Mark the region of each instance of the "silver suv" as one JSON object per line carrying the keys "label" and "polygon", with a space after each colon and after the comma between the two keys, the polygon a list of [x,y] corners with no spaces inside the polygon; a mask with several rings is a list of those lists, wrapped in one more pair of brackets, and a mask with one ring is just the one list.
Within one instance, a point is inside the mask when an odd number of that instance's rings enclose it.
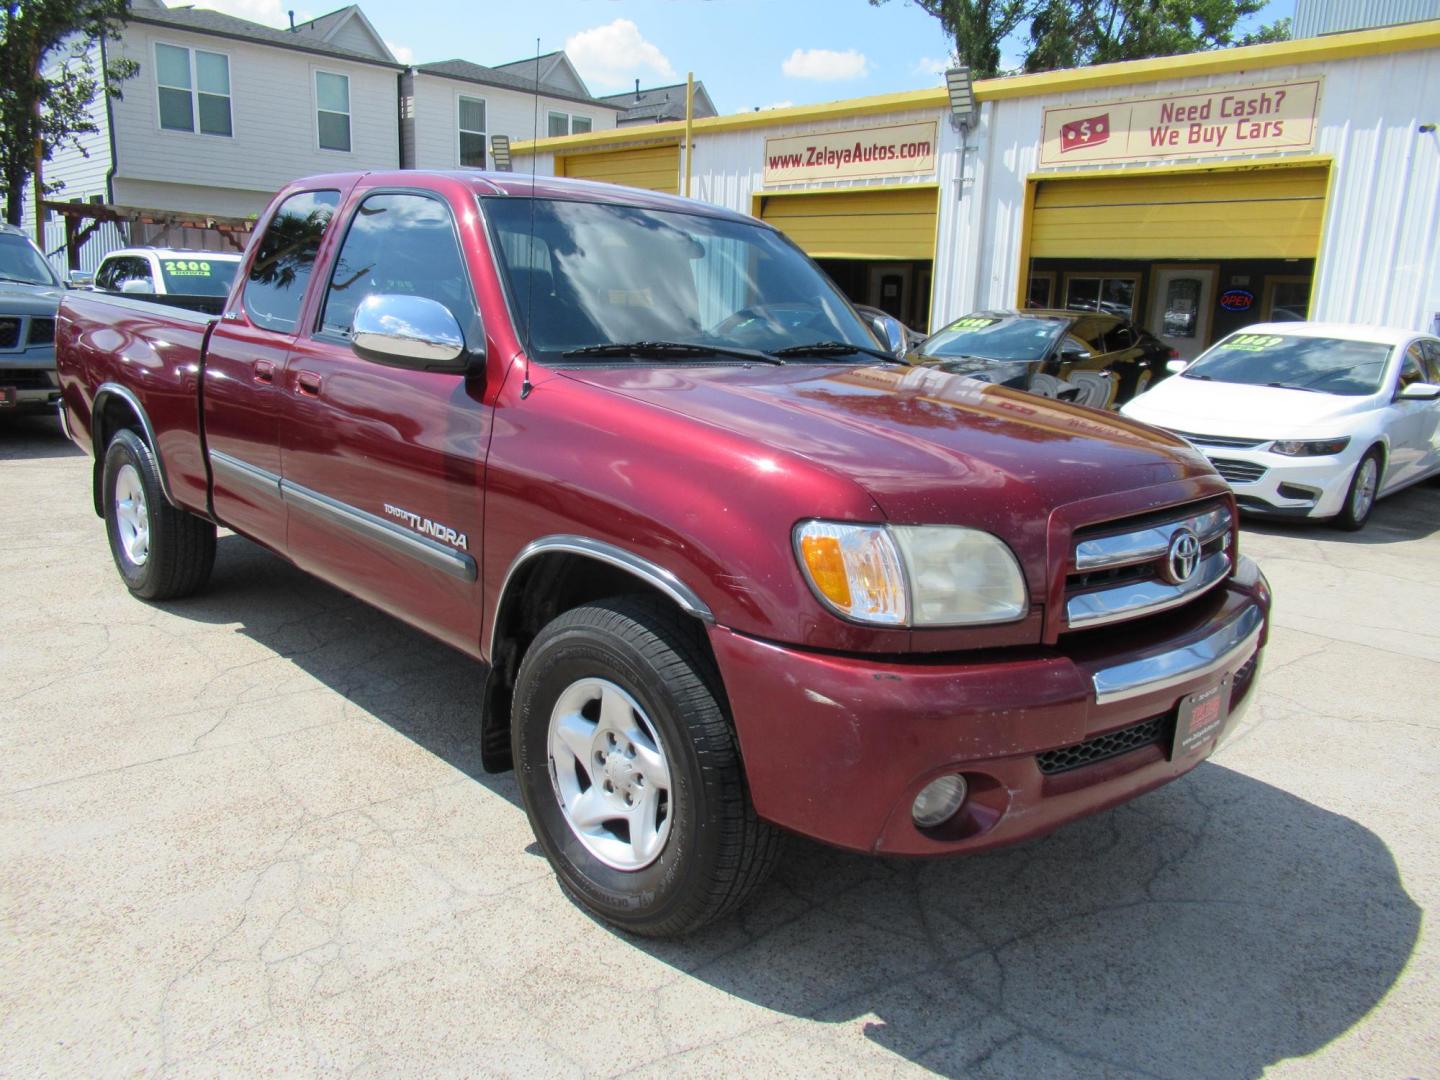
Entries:
{"label": "silver suv", "polygon": [[42,409],[52,407],[60,398],[54,351],[56,314],[63,291],[61,283],[42,253],[23,231],[12,226],[0,225],[0,411]]}

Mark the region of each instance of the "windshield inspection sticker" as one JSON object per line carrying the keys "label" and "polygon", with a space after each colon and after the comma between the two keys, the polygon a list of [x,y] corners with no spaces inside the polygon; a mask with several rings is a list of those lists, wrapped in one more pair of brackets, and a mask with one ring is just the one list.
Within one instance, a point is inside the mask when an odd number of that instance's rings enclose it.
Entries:
{"label": "windshield inspection sticker", "polygon": [[1283,343],[1285,339],[1281,336],[1267,335],[1241,334],[1225,342],[1221,347],[1228,350],[1260,351],[1277,346]]}

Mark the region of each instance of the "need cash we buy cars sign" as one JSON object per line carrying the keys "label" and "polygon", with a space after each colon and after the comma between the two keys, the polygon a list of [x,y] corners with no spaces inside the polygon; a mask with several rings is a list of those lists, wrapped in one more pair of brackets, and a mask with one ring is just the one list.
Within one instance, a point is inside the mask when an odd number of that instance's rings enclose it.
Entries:
{"label": "need cash we buy cars sign", "polygon": [[792,182],[879,176],[925,174],[935,171],[937,132],[937,122],[931,121],[869,128],[768,138],[765,143],[765,161],[763,179],[765,185]]}

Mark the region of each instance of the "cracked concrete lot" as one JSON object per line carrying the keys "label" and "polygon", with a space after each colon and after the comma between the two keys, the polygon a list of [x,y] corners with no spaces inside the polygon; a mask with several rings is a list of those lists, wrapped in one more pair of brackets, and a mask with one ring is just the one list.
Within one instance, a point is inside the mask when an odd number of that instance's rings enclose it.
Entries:
{"label": "cracked concrete lot", "polygon": [[48,420],[0,419],[0,572],[0,1074],[16,1076],[207,1075],[901,1075],[1068,1077],[1435,1076],[1440,1073],[1440,950],[1423,917],[1440,903],[1435,837],[1440,834],[1440,485],[1429,484],[1382,503],[1365,533],[1247,527],[1243,539],[1276,588],[1276,622],[1259,696],[1242,729],[1206,764],[1172,786],[1018,848],[954,862],[882,862],[793,841],[775,878],[739,916],[685,942],[633,941],[588,919],[565,899],[531,839],[511,778],[481,773],[474,721],[481,674],[472,662],[235,537],[224,537],[211,587],[193,600],[149,607],[125,593],[89,503],[89,464]]}

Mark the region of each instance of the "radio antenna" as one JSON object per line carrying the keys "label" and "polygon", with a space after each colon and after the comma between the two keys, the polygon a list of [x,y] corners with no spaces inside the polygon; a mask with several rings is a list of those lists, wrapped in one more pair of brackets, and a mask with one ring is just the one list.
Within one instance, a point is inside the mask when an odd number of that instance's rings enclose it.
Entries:
{"label": "radio antenna", "polygon": [[540,81],[539,72],[541,39],[537,37],[535,55],[532,131],[530,215],[530,227],[526,253],[527,268],[526,337],[526,364],[521,390],[521,400],[527,398],[532,390],[529,369],[533,354],[533,292],[535,275],[538,267],[535,255],[536,207],[536,177],[538,152],[533,148],[538,139],[538,117],[540,105]]}

